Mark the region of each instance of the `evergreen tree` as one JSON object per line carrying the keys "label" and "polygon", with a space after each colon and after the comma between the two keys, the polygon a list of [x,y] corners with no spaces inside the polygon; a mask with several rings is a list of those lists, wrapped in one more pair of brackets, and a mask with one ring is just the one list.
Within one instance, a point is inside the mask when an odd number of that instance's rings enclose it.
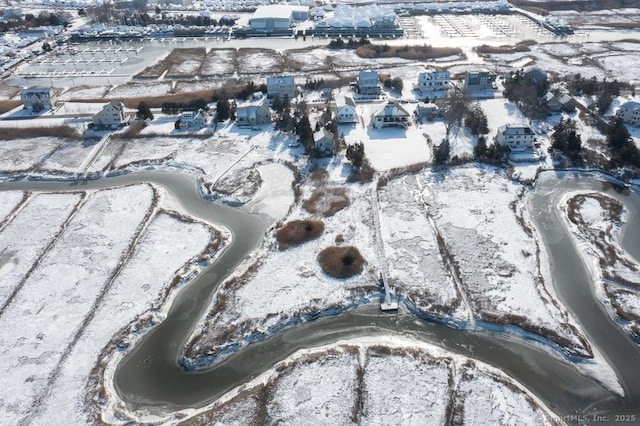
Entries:
{"label": "evergreen tree", "polygon": [[143,101],[141,102],[140,102],[138,106],[138,110],[136,116],[144,120],[148,120],[146,119],[153,120],[154,118],[153,114],[151,111],[149,106]]}
{"label": "evergreen tree", "polygon": [[611,121],[606,131],[607,141],[611,147],[615,150],[623,148],[631,139],[630,135],[621,117],[614,117]]}
{"label": "evergreen tree", "polygon": [[434,160],[435,164],[440,165],[447,163],[449,161],[450,149],[450,145],[448,139],[443,139],[440,145],[433,147]]}
{"label": "evergreen tree", "polygon": [[216,122],[222,122],[230,118],[231,110],[230,104],[228,99],[221,99],[217,102],[216,111],[217,109],[216,116]]}
{"label": "evergreen tree", "polygon": [[346,153],[346,157],[352,164],[356,168],[360,168],[364,161],[364,147],[363,143],[355,143],[347,147]]}
{"label": "evergreen tree", "polygon": [[469,108],[467,112],[467,116],[465,120],[465,125],[474,135],[485,134],[489,133],[487,116],[482,108],[479,104],[474,104]]}
{"label": "evergreen tree", "polygon": [[478,142],[474,148],[474,155],[476,159],[481,159],[486,157],[487,152],[487,148],[486,139],[482,136],[478,138]]}

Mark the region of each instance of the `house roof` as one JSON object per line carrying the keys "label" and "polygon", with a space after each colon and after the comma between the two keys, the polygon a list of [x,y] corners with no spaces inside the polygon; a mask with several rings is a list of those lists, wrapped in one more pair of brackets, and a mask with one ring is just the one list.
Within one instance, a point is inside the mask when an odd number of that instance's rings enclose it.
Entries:
{"label": "house roof", "polygon": [[374,113],[374,117],[390,117],[405,116],[409,116],[409,114],[402,106],[397,103],[393,102],[388,102],[382,109]]}
{"label": "house roof", "polygon": [[336,105],[337,107],[341,107],[347,105],[355,108],[356,107],[356,103],[355,102],[351,96],[338,96],[336,99]]}
{"label": "house roof", "polygon": [[25,88],[21,90],[21,94],[26,94],[45,93],[49,94],[51,90],[51,88],[45,87],[31,87],[29,88]]}
{"label": "house roof", "polygon": [[559,98],[559,102],[563,104],[570,102],[575,100],[570,96],[568,94],[564,94]]}
{"label": "house roof", "polygon": [[272,84],[276,84],[280,82],[283,82],[287,84],[294,85],[295,81],[294,76],[279,76],[275,77],[268,77],[267,80],[267,85]]}
{"label": "house roof", "polygon": [[123,111],[125,107],[125,105],[120,101],[111,101],[103,107],[103,110],[107,108],[108,107],[112,107],[116,109],[116,110]]}
{"label": "house roof", "polygon": [[328,138],[333,139],[333,134],[325,128],[321,128],[321,129],[313,134],[314,143],[315,142],[317,142],[323,139],[324,139]]}
{"label": "house roof", "polygon": [[257,8],[254,13],[251,19],[277,18],[284,19],[291,19],[293,12],[308,12],[310,7],[304,6],[278,5],[262,5]]}
{"label": "house roof", "polygon": [[620,106],[620,109],[636,110],[640,109],[640,103],[633,101],[630,101],[626,102]]}
{"label": "house roof", "polygon": [[506,124],[498,128],[498,132],[507,135],[535,135],[532,129],[528,126],[516,125]]}
{"label": "house roof", "polygon": [[556,97],[553,93],[549,91],[544,95],[542,99],[546,102],[549,102],[556,98]]}
{"label": "house roof", "polygon": [[358,79],[378,79],[378,73],[375,71],[361,71],[360,70]]}

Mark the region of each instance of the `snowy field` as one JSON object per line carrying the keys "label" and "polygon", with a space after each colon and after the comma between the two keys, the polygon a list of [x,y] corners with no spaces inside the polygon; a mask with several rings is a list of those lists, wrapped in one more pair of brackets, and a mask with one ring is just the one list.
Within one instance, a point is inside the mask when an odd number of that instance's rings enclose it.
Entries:
{"label": "snowy field", "polygon": [[550,277],[543,276],[540,267],[539,251],[543,249],[535,239],[523,203],[524,187],[508,179],[502,171],[489,167],[461,167],[442,172],[426,172],[419,177],[422,192],[421,197],[441,234],[456,265],[457,273],[468,296],[473,314],[479,320],[515,325],[523,329],[542,334],[571,353],[591,358],[591,350],[584,335],[566,310],[557,300],[551,289]]}
{"label": "snowy field", "polygon": [[[231,345],[237,344],[244,345],[248,337],[280,327],[292,319],[334,308],[343,309],[358,303],[359,299],[378,290],[377,273],[379,261],[376,256],[374,230],[370,199],[372,193],[351,185],[347,192],[352,205],[330,217],[319,217],[324,223],[324,231],[319,238],[283,251],[278,250],[273,232],[269,233],[265,245],[257,255],[257,264],[250,267],[250,271],[243,275],[239,273],[225,281],[213,297],[208,315],[201,320],[190,340],[187,351],[187,362],[200,361],[204,358],[214,360],[223,351]],[[336,238],[339,234],[342,238],[344,246],[356,246],[368,264],[362,274],[346,279],[331,278],[322,271],[316,259],[320,251],[327,247],[336,245]],[[287,221],[310,218],[309,213],[297,205]],[[313,188],[305,186],[304,193],[305,198],[310,196]]]}
{"label": "snowy field", "polygon": [[[453,357],[430,345],[398,338],[382,338],[375,341],[363,338],[324,347],[300,351],[275,366],[248,384],[229,393],[212,406],[201,410],[176,413],[168,423],[189,426],[212,424],[236,425],[265,423],[282,424],[298,424],[302,418],[305,424],[349,425],[354,424],[386,425],[391,424],[445,424],[452,419],[456,419],[456,424],[471,425],[502,424],[535,425],[553,425],[557,419],[548,409],[514,380],[483,363],[459,356]],[[180,419],[182,415],[190,416],[187,420]]]}
{"label": "snowy field", "polygon": [[[0,381],[0,411],[5,422],[12,424],[23,422],[37,424],[88,424],[88,407],[84,405],[87,381],[102,349],[117,332],[145,311],[162,308],[170,292],[174,275],[188,275],[199,269],[193,266],[199,255],[221,237],[214,229],[171,211],[155,211],[153,206],[160,200],[160,205],[175,206],[175,201],[164,202],[170,195],[158,192],[147,185],[135,185],[96,192],[46,193],[32,194],[17,213],[0,228],[0,240],[5,248],[0,259],[0,282],[2,297],[0,323],[5,331],[0,339],[3,347],[2,360],[8,368]],[[4,204],[12,208],[24,197],[22,192],[1,192]],[[14,295],[8,300],[6,295],[12,291]],[[209,259],[215,252],[205,253]],[[23,327],[11,326],[19,322]]]}

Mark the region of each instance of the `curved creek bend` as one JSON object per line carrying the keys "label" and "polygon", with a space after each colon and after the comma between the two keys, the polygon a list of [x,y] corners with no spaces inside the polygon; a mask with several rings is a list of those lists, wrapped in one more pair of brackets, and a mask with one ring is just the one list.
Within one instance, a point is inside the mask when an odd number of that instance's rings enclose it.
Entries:
{"label": "curved creek bend", "polygon": [[528,207],[549,254],[555,290],[562,302],[574,314],[592,342],[610,363],[616,372],[625,392],[625,398],[619,397],[584,375],[570,363],[549,354],[550,349],[507,334],[451,328],[419,319],[403,308],[396,314],[382,314],[376,302],[335,316],[322,318],[283,330],[264,340],[250,345],[205,370],[186,373],[179,367],[178,358],[191,330],[206,311],[213,293],[225,277],[260,244],[270,221],[256,214],[202,199],[194,179],[188,175],[154,171],[143,171],[125,175],[81,182],[55,181],[23,181],[2,183],[0,190],[20,190],[57,192],[100,189],[137,183],[152,183],[163,187],[178,199],[187,212],[196,218],[226,227],[232,231],[232,242],[210,267],[177,293],[163,321],[138,340],[117,366],[113,379],[118,394],[130,409],[161,415],[180,409],[205,406],[233,388],[250,380],[301,348],[317,346],[356,336],[403,335],[426,341],[456,353],[484,361],[506,372],[534,393],[559,415],[579,413],[620,415],[637,413],[640,406],[640,349],[610,317],[595,296],[590,276],[556,207],[567,192],[587,190],[602,192],[623,202],[628,213],[628,221],[623,234],[623,246],[631,256],[640,260],[640,227],[637,222],[640,211],[640,197],[633,191],[621,190],[598,178],[566,174],[540,180],[528,200]]}

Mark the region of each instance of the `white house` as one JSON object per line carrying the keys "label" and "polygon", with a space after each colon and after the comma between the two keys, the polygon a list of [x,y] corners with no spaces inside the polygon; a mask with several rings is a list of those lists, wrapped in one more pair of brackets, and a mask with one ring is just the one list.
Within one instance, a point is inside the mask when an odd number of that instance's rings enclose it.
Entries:
{"label": "white house", "polygon": [[362,96],[368,97],[372,97],[376,98],[381,94],[381,90],[378,73],[374,71],[361,71],[358,76],[357,84],[358,94]]}
{"label": "white house", "polygon": [[272,5],[262,5],[257,8],[252,16],[249,20],[249,26],[254,30],[270,31],[277,30],[285,30],[291,27],[295,22],[299,22],[307,20],[309,16],[309,7],[305,6],[285,5],[276,4]]}
{"label": "white house", "polygon": [[428,120],[432,120],[439,117],[443,117],[443,112],[437,105],[433,103],[429,103],[419,102],[416,108],[415,113],[416,117],[421,119],[423,118]]}
{"label": "white house", "polygon": [[322,128],[317,132],[315,132],[313,136],[314,142],[314,148],[317,154],[318,155],[323,157],[332,156],[334,153],[334,134],[324,128]]}
{"label": "white house", "polygon": [[413,86],[415,90],[422,94],[438,91],[447,91],[450,83],[450,75],[449,71],[442,71],[431,70],[419,73],[417,85]]}
{"label": "white house", "polygon": [[495,138],[497,142],[504,146],[508,146],[512,152],[524,152],[533,150],[535,139],[536,141],[536,135],[529,126],[520,126],[507,124],[499,127]]}
{"label": "white house", "polygon": [[179,125],[180,129],[198,129],[203,128],[206,124],[207,114],[202,108],[197,111],[182,111],[179,121]]}
{"label": "white house", "polygon": [[395,127],[403,127],[405,128],[411,125],[410,115],[402,106],[395,102],[388,102],[383,108],[373,113],[372,118],[372,125],[374,128]]}
{"label": "white house", "polygon": [[277,96],[282,100],[286,95],[290,101],[295,97],[295,80],[293,76],[281,76],[279,77],[269,77],[267,80],[267,96],[269,99],[273,99]]}
{"label": "white house", "polygon": [[271,111],[264,98],[250,101],[239,105],[236,111],[236,124],[239,126],[248,126],[261,125],[271,123],[272,119]]}
{"label": "white house", "polygon": [[51,109],[52,105],[52,99],[51,88],[44,88],[34,87],[21,90],[21,99],[24,105],[24,109],[35,112],[39,112],[47,109]]}
{"label": "white house", "polygon": [[623,119],[624,123],[635,126],[640,126],[640,103],[631,101],[625,103],[620,106],[616,113],[616,117],[619,117]]}
{"label": "white house", "polygon": [[106,129],[114,130],[124,126],[127,120],[124,109],[125,107],[123,103],[119,101],[112,101],[104,106],[101,111],[95,114],[92,119],[95,128],[99,130]]}
{"label": "white house", "polygon": [[340,96],[336,99],[335,108],[335,116],[338,123],[341,124],[356,123],[358,118],[356,109],[356,105],[352,97],[348,96]]}

